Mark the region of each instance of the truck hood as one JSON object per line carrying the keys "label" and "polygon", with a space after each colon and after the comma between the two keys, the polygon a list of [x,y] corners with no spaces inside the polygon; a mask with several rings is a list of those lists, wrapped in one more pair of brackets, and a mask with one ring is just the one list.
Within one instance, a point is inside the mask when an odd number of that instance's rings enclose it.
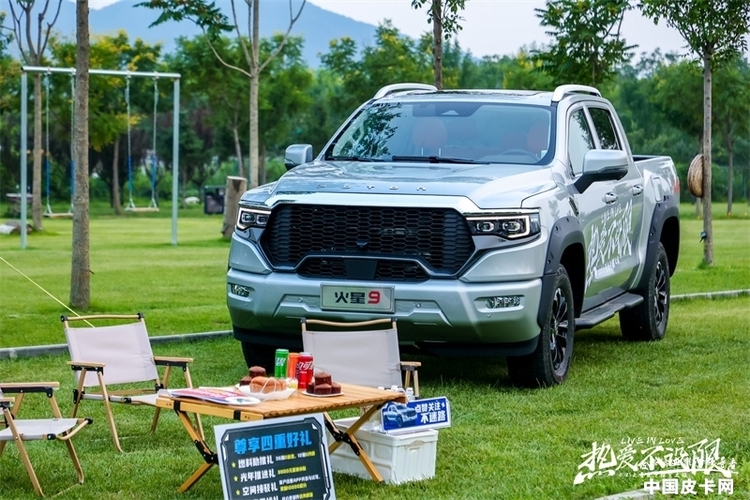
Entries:
{"label": "truck hood", "polygon": [[262,202],[272,197],[314,193],[388,194],[395,195],[460,196],[470,199],[474,204],[483,209],[521,207],[522,201],[530,196],[555,187],[551,170],[546,166],[506,164],[473,165],[432,163],[381,163],[349,161],[332,163],[317,161],[298,166],[283,175],[278,181],[247,192],[242,199],[246,202]]}

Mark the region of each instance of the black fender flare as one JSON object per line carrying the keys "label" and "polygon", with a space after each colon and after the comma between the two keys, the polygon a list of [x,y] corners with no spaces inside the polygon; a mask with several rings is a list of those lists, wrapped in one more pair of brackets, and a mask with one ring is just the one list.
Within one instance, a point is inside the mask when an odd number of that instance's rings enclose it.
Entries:
{"label": "black fender flare", "polygon": [[[583,231],[579,220],[571,216],[567,216],[557,220],[551,227],[549,241],[545,261],[544,273],[542,277],[542,286],[539,310],[537,316],[537,323],[542,329],[546,313],[546,305],[551,302],[554,292],[554,283],[561,259],[566,249],[573,244],[580,244],[585,250],[585,243]],[[580,305],[576,305],[576,318],[580,313]]]}
{"label": "black fender flare", "polygon": [[[635,288],[637,290],[643,290],[648,287],[649,275],[647,271],[653,266],[656,258],[656,254],[657,246],[661,239],[662,232],[665,221],[673,217],[679,218],[679,208],[667,198],[655,205],[654,211],[649,228],[649,232],[644,270]],[[670,275],[674,273],[673,267],[670,271]],[[675,243],[679,246],[679,234],[678,239]],[[676,259],[674,267],[676,267]]]}

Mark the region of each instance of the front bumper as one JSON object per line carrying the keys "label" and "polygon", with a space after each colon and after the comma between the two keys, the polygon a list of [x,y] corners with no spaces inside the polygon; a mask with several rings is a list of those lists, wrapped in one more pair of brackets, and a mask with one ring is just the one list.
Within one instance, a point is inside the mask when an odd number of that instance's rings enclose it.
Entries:
{"label": "front bumper", "polygon": [[[432,279],[422,282],[367,282],[351,280],[326,280],[303,278],[295,274],[272,271],[254,244],[234,235],[227,276],[227,302],[236,337],[249,341],[238,332],[263,332],[266,342],[270,335],[299,339],[301,317],[344,321],[355,321],[377,317],[395,317],[399,323],[399,338],[402,343],[468,345],[492,345],[525,346],[523,350],[534,349],[540,330],[537,320],[542,287],[541,272],[536,263],[544,263],[545,237],[527,245],[501,250],[485,255],[460,279]],[[321,309],[321,284],[346,286],[381,287],[394,287],[394,311],[389,313],[333,311]],[[487,307],[487,297],[520,296],[520,305],[493,309]],[[247,296],[232,294],[232,285],[244,286]]]}

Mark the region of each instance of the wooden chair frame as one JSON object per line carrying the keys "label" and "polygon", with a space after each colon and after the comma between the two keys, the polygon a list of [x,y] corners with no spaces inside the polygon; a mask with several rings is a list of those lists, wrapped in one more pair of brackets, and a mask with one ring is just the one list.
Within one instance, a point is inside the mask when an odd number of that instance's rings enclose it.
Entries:
{"label": "wooden chair frame", "polygon": [[[310,332],[314,334],[315,330],[309,329],[307,325],[327,326],[339,329],[343,332],[352,333],[356,332],[355,328],[369,327],[377,325],[390,325],[390,328],[397,332],[397,322],[395,318],[385,318],[354,322],[341,322],[325,320],[311,319],[301,318],[301,325],[302,333]],[[421,367],[421,362],[399,360],[401,370],[403,374],[403,388],[406,389],[412,386],[412,378],[413,382],[414,397],[419,398],[418,368]]]}
{"label": "wooden chair frame", "polygon": [[[5,445],[11,440],[16,444],[20,456],[37,495],[44,496],[43,492],[27,451],[24,445],[24,441],[45,439],[61,441],[65,443],[75,469],[79,484],[84,483],[84,474],[71,439],[75,435],[85,426],[92,423],[92,419],[84,418],[78,418],[64,419],[56,402],[53,391],[59,388],[59,382],[38,382],[34,383],[0,383],[0,392],[7,394],[19,394],[15,397],[0,397],[0,412],[3,417],[5,429],[0,431],[4,433],[0,438],[0,456],[4,453]],[[27,420],[21,419],[17,417],[26,393],[44,393],[49,400],[54,418]]]}
{"label": "wooden chair frame", "polygon": [[[193,388],[188,364],[193,362],[193,358],[181,357],[155,356],[151,353],[151,359],[154,367],[165,366],[163,377],[159,377],[158,371],[154,370],[155,374],[152,387],[131,389],[119,389],[113,390],[108,387],[105,375],[106,364],[95,360],[72,360],[67,363],[76,374],[77,381],[73,396],[74,402],[72,417],[76,416],[81,401],[85,399],[103,401],[114,444],[118,451],[123,452],[120,442],[112,410],[111,403],[119,403],[150,406],[156,408],[150,429],[152,433],[156,431],[161,409],[155,405],[156,395],[160,390],[167,389],[172,367],[178,367],[183,370],[186,387]],[[137,320],[142,323],[145,330],[145,319],[142,313],[131,315],[96,315],[72,317],[61,316],[67,334],[71,322],[84,321],[91,325],[90,321],[109,320]],[[90,372],[95,374],[98,381],[99,392],[90,391],[85,389],[86,375]],[[201,434],[204,433],[200,417],[196,415],[196,422]],[[73,352],[68,338],[69,350]],[[148,382],[144,378],[141,382]]]}

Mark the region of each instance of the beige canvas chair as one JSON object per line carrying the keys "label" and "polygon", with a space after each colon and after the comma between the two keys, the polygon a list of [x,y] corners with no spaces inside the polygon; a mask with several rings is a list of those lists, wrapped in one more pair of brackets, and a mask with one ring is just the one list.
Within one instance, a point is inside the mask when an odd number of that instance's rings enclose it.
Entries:
{"label": "beige canvas chair", "polygon": [[[10,440],[16,444],[19,454],[37,495],[44,496],[42,489],[26,449],[24,442],[35,440],[54,440],[64,442],[71,458],[80,484],[84,482],[84,475],[78,458],[72,443],[71,438],[93,420],[82,418],[63,418],[52,391],[59,389],[59,382],[40,382],[38,383],[0,383],[0,413],[2,414],[4,427],[0,424],[0,457],[3,453],[6,445]],[[18,417],[24,397],[28,393],[44,393],[50,402],[52,410],[52,417],[39,419],[22,419]],[[17,394],[17,397],[7,397],[8,394]]]}
{"label": "beige canvas chair", "polygon": [[[158,391],[167,388],[172,367],[181,368],[184,373],[185,387],[193,387],[188,364],[192,362],[193,358],[154,356],[152,350],[143,315],[139,313],[134,315],[105,315],[70,317],[62,316],[71,361],[67,362],[76,373],[76,388],[74,392],[74,404],[72,416],[76,416],[81,400],[103,401],[115,447],[122,452],[112,410],[111,403],[119,403],[151,406],[156,408],[150,431],[155,432],[161,410],[155,406]],[[71,327],[71,322],[86,322],[89,326]],[[164,376],[160,379],[157,366],[165,366]],[[90,321],[112,323],[105,326],[96,326]],[[203,435],[201,419],[196,416],[198,428]],[[126,383],[128,388],[121,388]]]}
{"label": "beige canvas chair", "polygon": [[[394,385],[405,388],[411,387],[413,381],[414,396],[419,397],[418,373],[417,369],[422,363],[401,361],[396,320],[388,318],[357,322],[337,322],[302,318],[301,322],[304,350],[313,354],[314,369],[330,373],[335,381],[365,386],[390,388]],[[370,328],[379,325],[389,325],[385,328],[377,329]],[[308,326],[316,326],[315,330],[310,330]],[[316,327],[333,327],[324,330]]]}

